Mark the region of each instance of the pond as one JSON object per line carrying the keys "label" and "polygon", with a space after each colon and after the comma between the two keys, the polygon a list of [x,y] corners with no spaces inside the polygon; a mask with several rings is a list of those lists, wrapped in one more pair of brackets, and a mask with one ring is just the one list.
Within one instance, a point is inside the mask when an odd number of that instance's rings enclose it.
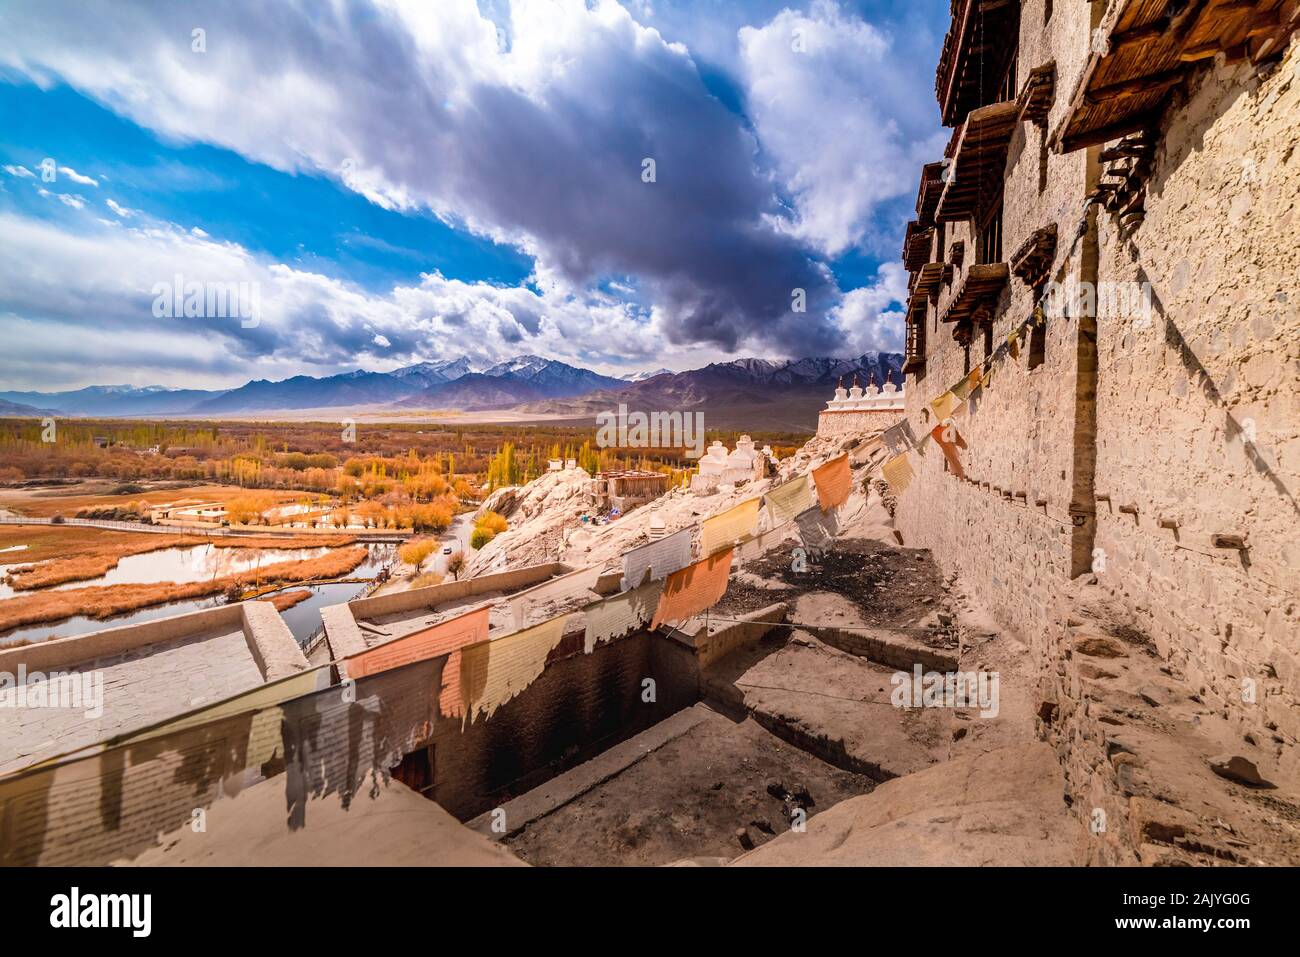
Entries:
{"label": "pond", "polygon": [[[222,596],[215,595],[149,607],[107,619],[78,616],[51,623],[23,627],[0,633],[0,646],[19,640],[39,641],[82,634],[201,610],[225,603]],[[290,584],[279,590],[285,592],[308,589],[313,595],[281,613],[296,639],[303,644],[321,625],[319,610],[328,605],[346,602],[361,592],[365,586],[361,581],[318,585]],[[395,560],[395,544],[376,543],[367,545],[368,558],[349,574],[348,578],[373,579],[382,568]],[[329,549],[263,549],[262,564],[291,557],[308,557],[291,554],[296,552],[323,553]],[[239,559],[216,556],[213,561],[236,564],[252,560],[254,564],[232,570],[245,570],[257,565],[249,555]],[[106,577],[87,582],[69,583],[66,587],[108,584]],[[194,549],[167,549],[131,558],[143,558],[168,552],[186,552]],[[193,581],[199,578],[154,578],[147,581]],[[253,549],[213,549],[219,552],[253,552]],[[271,559],[266,553],[282,556]],[[262,597],[268,600],[278,592]]]}
{"label": "pond", "polygon": [[[148,584],[161,582],[188,583],[252,570],[277,562],[315,558],[327,554],[331,549],[326,547],[287,549],[220,548],[206,544],[197,546],[168,548],[121,558],[116,566],[101,577],[64,583],[40,591],[123,584]],[[8,583],[0,582],[0,599],[33,593],[32,590],[14,590]],[[0,567],[0,575],[6,574],[10,565]]]}

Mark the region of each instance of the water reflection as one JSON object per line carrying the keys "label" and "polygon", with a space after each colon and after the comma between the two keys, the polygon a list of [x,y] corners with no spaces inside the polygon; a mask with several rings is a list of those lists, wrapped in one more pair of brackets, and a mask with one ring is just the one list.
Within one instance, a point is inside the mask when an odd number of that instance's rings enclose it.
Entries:
{"label": "water reflection", "polygon": [[[78,616],[57,622],[19,628],[0,634],[0,646],[19,640],[38,641],[70,636],[182,614],[213,607],[223,603],[223,597],[214,595],[141,609],[108,619]],[[298,642],[305,642],[320,626],[320,609],[328,605],[346,602],[366,588],[363,582],[350,581],[320,585],[290,584],[276,592],[262,597],[269,599],[282,592],[309,590],[313,595],[281,613]],[[386,566],[394,561],[397,545],[376,543],[367,545],[368,558],[346,577],[354,579],[372,579]],[[263,549],[261,566],[286,558],[270,556],[312,557],[295,553],[323,554],[330,549]],[[257,566],[252,556],[226,558],[219,555],[213,560],[220,562],[230,561],[235,572]],[[85,587],[111,583],[106,577],[87,582],[69,583],[66,587]],[[196,578],[153,578],[148,580],[194,581],[206,576],[200,575]],[[253,552],[257,549],[212,549],[217,552]],[[255,564],[237,568],[238,562],[252,559]],[[191,551],[193,549],[166,549],[171,552]]]}

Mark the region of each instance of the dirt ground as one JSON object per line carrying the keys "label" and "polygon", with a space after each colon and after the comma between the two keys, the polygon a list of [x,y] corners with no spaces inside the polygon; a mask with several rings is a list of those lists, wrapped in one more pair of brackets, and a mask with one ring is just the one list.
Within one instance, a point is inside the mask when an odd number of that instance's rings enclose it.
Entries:
{"label": "dirt ground", "polygon": [[793,602],[796,597],[813,592],[842,597],[859,620],[811,623],[885,625],[892,630],[934,646],[949,646],[952,642],[953,629],[939,620],[940,611],[947,615],[942,576],[927,550],[901,548],[870,539],[839,540],[821,559],[806,559],[805,571],[794,570],[795,541],[786,543],[761,558],[745,564],[733,577],[723,598],[713,610],[719,617],[755,611],[775,602]]}
{"label": "dirt ground", "polygon": [[849,797],[869,792],[875,786],[869,778],[836,768],[782,741],[749,719],[736,723],[716,714],[605,783],[531,825],[508,842],[510,850],[532,864],[606,866],[661,865],[688,858],[734,858],[744,851],[736,830],[744,827],[755,847],[790,829],[782,801],[767,790],[806,790],[812,801],[806,812],[810,817]]}

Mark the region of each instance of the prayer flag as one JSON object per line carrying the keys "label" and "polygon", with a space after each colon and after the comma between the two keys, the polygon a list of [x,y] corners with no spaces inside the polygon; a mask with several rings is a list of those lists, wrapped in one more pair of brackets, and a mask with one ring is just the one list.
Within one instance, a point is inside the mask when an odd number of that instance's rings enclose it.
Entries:
{"label": "prayer flag", "polygon": [[665,622],[680,623],[717,603],[725,594],[733,556],[733,549],[726,549],[671,574],[665,583],[662,595],[651,625],[652,629]]}
{"label": "prayer flag", "polygon": [[737,542],[753,535],[755,531],[761,499],[757,497],[745,501],[719,514],[706,519],[701,525],[701,554],[706,557],[724,548],[729,548]]}
{"label": "prayer flag", "polygon": [[848,455],[845,454],[824,464],[811,472],[816,487],[820,504],[823,510],[827,510],[838,507],[848,499],[852,486],[852,478]]}

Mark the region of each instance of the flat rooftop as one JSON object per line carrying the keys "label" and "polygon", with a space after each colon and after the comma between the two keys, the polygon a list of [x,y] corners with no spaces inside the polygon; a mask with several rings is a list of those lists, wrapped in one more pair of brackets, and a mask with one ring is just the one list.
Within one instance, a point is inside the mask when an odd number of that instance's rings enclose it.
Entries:
{"label": "flat rooftop", "polygon": [[[580,569],[557,561],[418,589],[382,594],[321,610],[333,657],[342,658],[431,627],[484,606],[489,608],[489,637],[498,637],[567,612],[574,612],[618,588],[621,571],[602,572],[593,568]],[[516,618],[516,607],[522,602],[523,619]]]}
{"label": "flat rooftop", "polygon": [[[26,686],[6,690],[5,733],[0,736],[0,773],[9,772],[113,738],[255,688],[269,679],[306,669],[307,663],[288,629],[269,602],[247,602],[60,639],[0,650],[0,673],[26,676]],[[56,685],[47,679],[54,674],[68,676],[57,681],[58,699],[53,701]]]}

